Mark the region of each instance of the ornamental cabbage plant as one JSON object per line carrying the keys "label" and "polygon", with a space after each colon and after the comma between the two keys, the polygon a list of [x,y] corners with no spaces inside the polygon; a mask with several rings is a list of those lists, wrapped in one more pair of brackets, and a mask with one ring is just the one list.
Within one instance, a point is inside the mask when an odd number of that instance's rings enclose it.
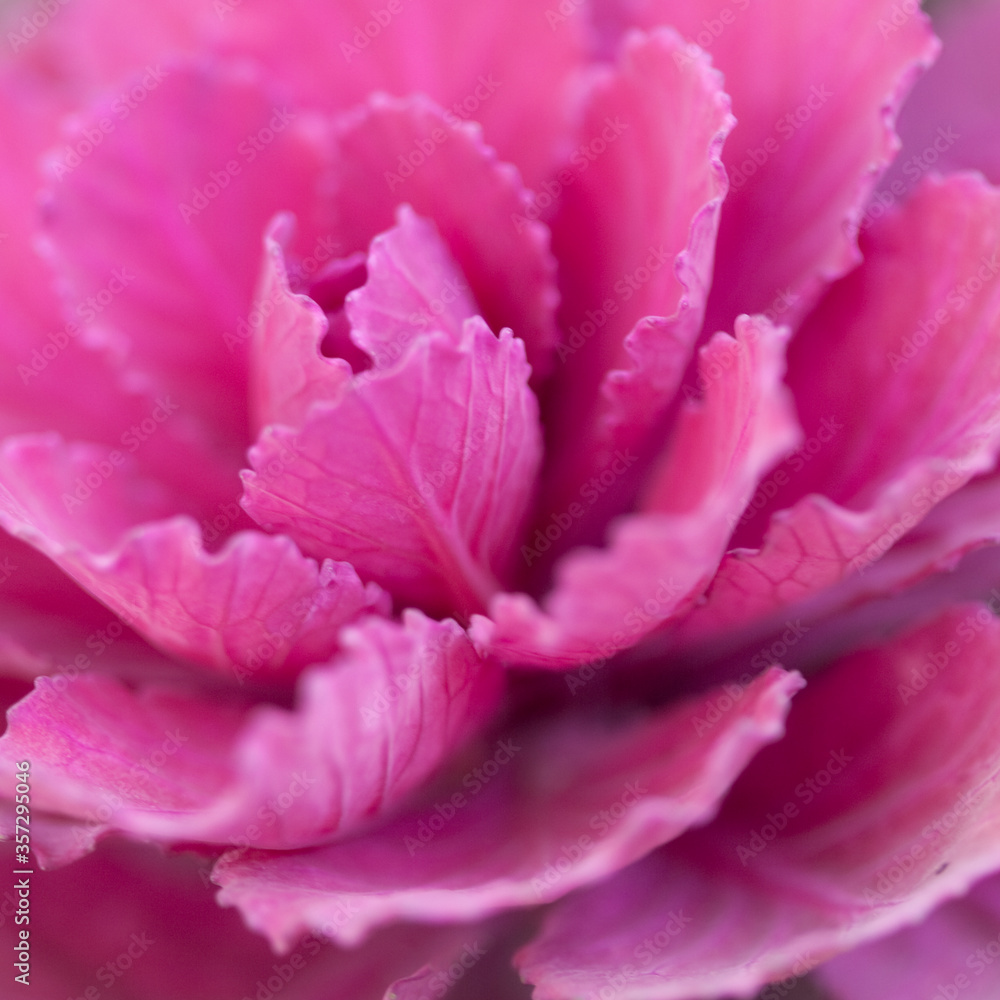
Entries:
{"label": "ornamental cabbage plant", "polygon": [[0,743],[4,829],[13,859],[0,910],[16,983],[43,997],[244,998],[666,1000],[735,997],[995,997],[1000,989],[1000,623],[1000,479],[1000,212],[995,0],[921,10],[915,0],[162,0],[23,0],[4,6],[0,98],[0,666],[8,722]]}

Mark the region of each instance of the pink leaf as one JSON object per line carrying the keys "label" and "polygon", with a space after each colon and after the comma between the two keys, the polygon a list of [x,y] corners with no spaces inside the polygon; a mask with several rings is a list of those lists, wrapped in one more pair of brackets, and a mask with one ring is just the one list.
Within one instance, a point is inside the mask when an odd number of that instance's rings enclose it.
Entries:
{"label": "pink leaf", "polygon": [[252,424],[257,432],[273,422],[301,426],[312,403],[323,400],[337,400],[351,378],[351,366],[343,359],[322,357],[321,348],[330,324],[321,307],[306,295],[291,289],[287,251],[293,232],[293,219],[283,215],[274,219],[265,234],[261,272],[245,336],[250,340],[250,404]]}
{"label": "pink leaf", "polygon": [[[615,451],[642,447],[673,398],[701,328],[706,297],[712,280],[713,251],[720,207],[728,185],[720,160],[722,143],[734,124],[720,78],[705,58],[683,61],[682,40],[672,31],[662,30],[647,36],[631,36],[625,44],[617,67],[595,69],[571,159],[556,176],[560,203],[553,221],[553,245],[560,264],[564,342],[556,350],[560,361],[551,416],[554,447],[545,503],[547,511],[561,512],[590,477],[604,469]],[[612,503],[603,501],[589,514],[607,516]]]}
{"label": "pink leaf", "polygon": [[468,7],[462,0],[439,0],[433,6],[385,5],[373,8],[367,0],[344,0],[332,6],[322,0],[288,0],[278,18],[268,0],[247,0],[229,9],[217,32],[223,52],[252,56],[289,87],[302,104],[336,112],[357,106],[378,90],[401,96],[424,92],[446,110],[450,121],[481,122],[487,142],[518,167],[531,187],[546,179],[568,134],[577,73],[583,64],[585,25],[580,17],[558,26],[531,0]]}
{"label": "pink leaf", "polygon": [[345,310],[350,321],[353,341],[369,355],[377,368],[384,368],[415,335],[432,330],[448,333],[456,344],[461,341],[464,321],[478,314],[478,309],[462,274],[432,223],[418,217],[409,206],[402,205],[397,212],[396,227],[372,240],[367,263],[368,279],[364,286],[348,295]]}
{"label": "pink leaf", "polygon": [[629,9],[630,22],[639,26],[671,24],[688,39],[687,59],[698,59],[701,45],[724,75],[738,125],[726,145],[723,158],[731,186],[720,220],[714,281],[708,307],[707,329],[728,329],[739,312],[762,312],[777,322],[797,324],[831,280],[838,278],[860,262],[855,233],[867,199],[899,145],[892,126],[901,103],[921,71],[934,61],[938,48],[925,15],[915,8],[898,23],[897,0],[847,0],[835,4],[815,0],[789,5],[783,0],[722,5],[716,0],[703,0],[681,5],[665,0],[640,0]]}
{"label": "pink leaf", "polygon": [[1000,877],[995,875],[980,882],[965,896],[942,905],[916,926],[904,928],[894,934],[855,949],[824,964],[816,973],[817,978],[834,1000],[882,1000],[886,983],[891,983],[901,996],[926,997],[932,1000],[993,1000],[1000,991],[1000,888]]}
{"label": "pink leaf", "polygon": [[[703,401],[690,401],[682,410],[674,437],[650,485],[644,510],[613,523],[605,550],[573,550],[556,565],[556,584],[540,609],[525,595],[500,595],[491,603],[490,618],[477,618],[471,632],[478,643],[509,662],[558,668],[608,657],[630,647],[690,607],[714,574],[734,524],[766,469],[794,445],[798,434],[788,395],[781,383],[785,337],[765,320],[744,317],[738,322],[736,339],[719,333],[702,352],[701,364],[707,392]],[[526,560],[538,558],[539,532],[532,547],[521,547]]]}
{"label": "pink leaf", "polygon": [[309,927],[334,926],[337,940],[353,946],[379,925],[398,920],[473,920],[505,908],[535,905],[559,898],[579,886],[600,880],[714,814],[729,784],[760,747],[780,737],[789,700],[802,684],[801,677],[775,669],[738,693],[738,707],[716,726],[704,724],[706,709],[724,695],[718,691],[643,717],[614,722],[576,718],[542,732],[515,733],[462,762],[448,783],[439,785],[420,807],[359,838],[290,855],[252,851],[220,860],[213,877],[224,887],[219,900],[239,907],[249,923],[281,948]]}
{"label": "pink leaf", "polygon": [[1000,446],[1000,288],[997,248],[1000,243],[1000,194],[975,176],[927,181],[903,210],[872,229],[863,243],[866,262],[833,287],[804,325],[789,351],[789,384],[795,394],[807,446],[776,471],[768,484],[773,501],[751,501],[746,538],[764,525],[766,512],[777,510],[759,549],[737,548],[725,560],[704,604],[681,629],[684,639],[745,621],[809,596],[873,565],[940,501],[960,488],[974,475],[992,469]]}
{"label": "pink leaf", "polygon": [[[52,559],[90,593],[161,650],[221,671],[231,679],[263,681],[290,680],[307,664],[325,659],[336,649],[339,627],[365,613],[389,611],[388,597],[373,584],[364,585],[351,567],[343,563],[318,564],[302,555],[290,539],[246,530],[233,535],[219,553],[207,553],[201,535],[212,523],[197,525],[188,517],[160,519],[171,507],[169,493],[139,476],[129,455],[88,446],[69,446],[52,437],[9,440],[0,451],[0,523]],[[237,524],[242,512],[231,502],[216,513],[224,525]]]}
{"label": "pink leaf", "polygon": [[309,555],[350,560],[363,578],[378,581],[402,603],[467,614],[483,607],[505,572],[530,499],[541,452],[536,400],[527,385],[529,371],[521,343],[504,330],[498,340],[480,320],[469,320],[461,346],[444,334],[433,334],[415,343],[401,362],[384,375],[352,385],[336,403],[315,403],[301,431],[278,426],[267,429],[249,455],[254,471],[245,474],[244,506],[264,528],[288,532]]}
{"label": "pink leaf", "polygon": [[51,253],[70,302],[91,302],[83,317],[84,335],[121,353],[132,383],[174,394],[188,418],[234,467],[248,436],[245,405],[247,352],[236,331],[249,312],[258,269],[261,232],[276,211],[293,211],[300,221],[302,248],[309,248],[325,232],[318,184],[328,150],[314,119],[277,101],[248,68],[226,71],[199,65],[164,67],[141,113],[121,118],[110,99],[98,105],[79,123],[76,140],[98,131],[103,138],[92,154],[78,164],[59,153],[50,160],[50,194],[47,215]]}
{"label": "pink leaf", "polygon": [[279,983],[283,1000],[329,1000],[332,982],[349,1000],[383,1000],[387,985],[426,963],[460,951],[469,929],[394,927],[377,936],[363,949],[348,951],[334,947],[320,934],[306,936],[280,957],[260,937],[249,931],[234,912],[220,908],[211,896],[206,859],[166,854],[155,847],[118,842],[103,845],[96,854],[64,869],[31,878],[30,993],[41,998],[132,996],[152,1000],[227,998],[266,996]]}
{"label": "pink leaf", "polygon": [[241,703],[148,687],[135,692],[108,677],[84,676],[61,688],[45,677],[36,682],[36,690],[9,711],[9,727],[0,744],[5,769],[12,771],[14,760],[31,760],[33,801],[39,808],[130,833],[167,841],[201,841],[288,849],[318,842],[349,830],[395,806],[439,767],[496,708],[502,674],[495,665],[478,657],[455,622],[437,623],[409,610],[402,626],[375,618],[343,631],[343,651],[331,664],[311,670],[301,680],[299,707],[294,712],[263,705],[249,712]]}
{"label": "pink leaf", "polygon": [[[615,975],[624,977],[621,998],[659,997],[668,1000],[751,994],[769,981],[797,974],[833,955],[922,920],[933,908],[1000,866],[1000,761],[995,722],[1000,696],[996,664],[1000,651],[1000,624],[983,606],[963,605],[885,646],[830,665],[795,702],[785,739],[762,751],[738,780],[718,817],[707,827],[664,848],[606,882],[555,905],[539,938],[523,950],[517,963],[541,1000],[565,1000],[599,988]],[[606,915],[601,923],[590,919],[594,911]]]}
{"label": "pink leaf", "polygon": [[[495,153],[483,142],[479,129],[459,121],[422,97],[399,100],[375,94],[358,109],[338,119],[335,131],[337,237],[348,251],[367,249],[373,238],[394,226],[397,206],[408,203],[418,215],[432,221],[467,282],[487,324],[496,331],[508,326],[524,342],[536,379],[548,373],[558,335],[554,317],[558,296],[555,284],[555,262],[549,250],[547,228],[538,222],[517,223],[529,199],[514,168],[498,162]],[[444,284],[433,294],[440,298],[448,286]]]}

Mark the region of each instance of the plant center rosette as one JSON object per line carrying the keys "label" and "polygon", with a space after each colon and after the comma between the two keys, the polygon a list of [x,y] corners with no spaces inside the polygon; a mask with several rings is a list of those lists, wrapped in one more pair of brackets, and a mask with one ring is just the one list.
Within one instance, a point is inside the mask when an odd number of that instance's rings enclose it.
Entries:
{"label": "plant center rosette", "polygon": [[[714,4],[404,5],[222,3],[208,16],[180,3],[145,12],[93,0],[34,23],[19,6],[8,16],[19,43],[3,68],[0,117],[27,149],[4,154],[0,444],[0,656],[9,711],[0,757],[13,789],[18,762],[30,760],[35,857],[66,885],[122,871],[120,899],[166,899],[174,859],[138,854],[130,839],[197,853],[204,886],[185,889],[207,927],[209,885],[298,970],[378,999],[518,983],[509,962],[542,999],[742,996],[915,922],[1000,866],[996,796],[999,631],[992,604],[961,603],[994,576],[1000,407],[1000,194],[981,174],[919,172],[899,194],[870,196],[896,150],[895,112],[938,48],[923,14],[880,2]],[[163,947],[147,968],[178,961],[180,923],[161,913]],[[982,549],[962,591],[941,570]],[[217,954],[243,955],[249,935],[228,924]],[[114,22],[118,41],[80,48]],[[60,954],[54,928],[40,954]]]}

